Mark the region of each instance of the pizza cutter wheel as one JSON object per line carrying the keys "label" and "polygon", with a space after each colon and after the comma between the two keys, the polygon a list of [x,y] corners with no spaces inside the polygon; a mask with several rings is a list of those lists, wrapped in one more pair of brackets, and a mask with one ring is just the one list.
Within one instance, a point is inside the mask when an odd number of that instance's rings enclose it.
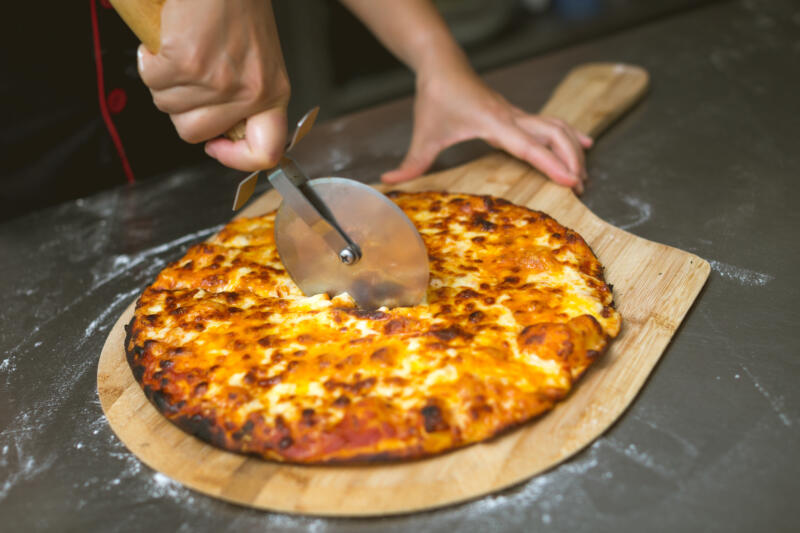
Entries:
{"label": "pizza cutter wheel", "polygon": [[[416,305],[422,301],[426,292],[429,276],[427,251],[417,230],[405,214],[388,198],[371,187],[356,181],[337,177],[326,177],[307,181],[303,187],[306,197],[311,197],[328,212],[323,217],[326,223],[309,224],[285,197],[276,215],[275,228],[276,245],[282,261],[292,278],[306,295],[325,293],[332,295],[347,292],[362,309]],[[336,235],[340,230],[344,240],[331,236]]]}
{"label": "pizza cutter wheel", "polygon": [[[334,296],[347,292],[363,310],[372,310],[382,307],[412,306],[420,303],[426,295],[429,275],[427,250],[416,228],[403,211],[387,197],[375,189],[357,181],[338,177],[327,177],[310,180],[291,157],[284,155],[279,164],[269,175],[269,181],[281,195],[283,200],[276,215],[274,233],[278,253],[289,274],[306,296],[324,293]],[[315,109],[301,119],[287,151],[308,132],[316,116]]]}

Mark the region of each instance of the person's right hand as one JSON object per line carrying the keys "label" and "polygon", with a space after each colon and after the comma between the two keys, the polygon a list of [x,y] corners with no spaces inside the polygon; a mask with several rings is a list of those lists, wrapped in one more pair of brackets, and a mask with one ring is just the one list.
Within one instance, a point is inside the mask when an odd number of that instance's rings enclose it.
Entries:
{"label": "person's right hand", "polygon": [[[155,105],[162,111],[169,114],[181,138],[190,143],[206,142],[206,152],[226,166],[246,171],[274,167],[282,155],[287,135],[286,111],[290,95],[290,86],[283,59],[270,0],[166,0],[162,11],[160,51],[153,56],[141,45],[139,49],[139,71],[143,81],[150,88]],[[245,140],[235,141],[218,137],[245,118],[247,123]]]}

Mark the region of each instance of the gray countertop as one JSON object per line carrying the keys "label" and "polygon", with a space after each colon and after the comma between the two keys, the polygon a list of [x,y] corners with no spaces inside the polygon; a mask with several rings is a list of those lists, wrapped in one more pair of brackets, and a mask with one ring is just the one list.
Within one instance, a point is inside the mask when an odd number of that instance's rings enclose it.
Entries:
{"label": "gray countertop", "polygon": [[[714,272],[636,401],[609,431],[575,458],[511,490],[437,511],[378,519],[322,519],[265,513],[228,504],[189,490],[141,464],[117,439],[104,419],[96,394],[96,366],[103,342],[115,319],[167,262],[178,258],[189,245],[209,236],[231,216],[229,205],[236,174],[210,164],[161,180],[117,189],[0,225],[0,475],[0,530],[112,531],[439,531],[786,531],[800,528],[792,508],[800,482],[800,345],[798,333],[798,217],[800,53],[800,4],[790,0],[747,0],[717,4],[544,56],[490,74],[487,79],[517,104],[535,110],[572,65],[597,59],[640,64],[651,72],[652,88],[644,101],[597,142],[589,157],[591,183],[582,199],[599,217],[641,236],[690,251],[710,261]],[[410,100],[404,100],[319,125],[302,145],[297,155],[311,175],[329,172],[371,180],[402,157],[410,130]],[[486,148],[472,143],[450,150],[439,161],[444,167],[473,157]]]}

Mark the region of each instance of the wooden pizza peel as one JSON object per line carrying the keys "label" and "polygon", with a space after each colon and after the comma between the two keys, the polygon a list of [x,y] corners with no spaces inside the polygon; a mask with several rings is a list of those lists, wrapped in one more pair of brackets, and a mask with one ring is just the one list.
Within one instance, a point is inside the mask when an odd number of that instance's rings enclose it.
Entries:
{"label": "wooden pizza peel", "polygon": [[[707,279],[711,266],[695,255],[634,236],[597,218],[568,189],[554,184],[525,163],[498,152],[463,165],[390,188],[405,190],[434,190],[493,195],[545,212],[582,235],[605,266],[606,280],[614,286],[614,299],[623,318],[622,331],[605,355],[580,379],[570,396],[551,412],[500,437],[428,459],[409,462],[360,466],[299,466],[274,463],[217,449],[175,427],[148,402],[124,358],[124,327],[132,318],[133,302],[110,331],[98,363],[98,398],[113,430],[130,451],[150,467],[199,492],[246,506],[291,513],[336,516],[362,516],[404,513],[438,507],[475,498],[514,485],[551,468],[583,449],[610,427],[633,401]],[[559,85],[541,112],[564,120],[595,137],[635,103],[646,91],[649,76],[643,69],[629,65],[600,63],[577,66]],[[237,216],[256,216],[277,208],[281,198],[273,190],[258,198]]]}

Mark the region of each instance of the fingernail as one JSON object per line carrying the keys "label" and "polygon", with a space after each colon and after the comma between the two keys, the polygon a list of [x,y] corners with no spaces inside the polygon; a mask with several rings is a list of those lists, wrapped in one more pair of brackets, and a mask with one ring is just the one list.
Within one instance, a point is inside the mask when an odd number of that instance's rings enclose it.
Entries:
{"label": "fingernail", "polygon": [[137,49],[137,67],[140,74],[143,70],[143,52],[141,44]]}
{"label": "fingernail", "polygon": [[216,158],[215,151],[213,147],[213,146],[208,143],[204,146],[204,150],[207,155],[213,158]]}

